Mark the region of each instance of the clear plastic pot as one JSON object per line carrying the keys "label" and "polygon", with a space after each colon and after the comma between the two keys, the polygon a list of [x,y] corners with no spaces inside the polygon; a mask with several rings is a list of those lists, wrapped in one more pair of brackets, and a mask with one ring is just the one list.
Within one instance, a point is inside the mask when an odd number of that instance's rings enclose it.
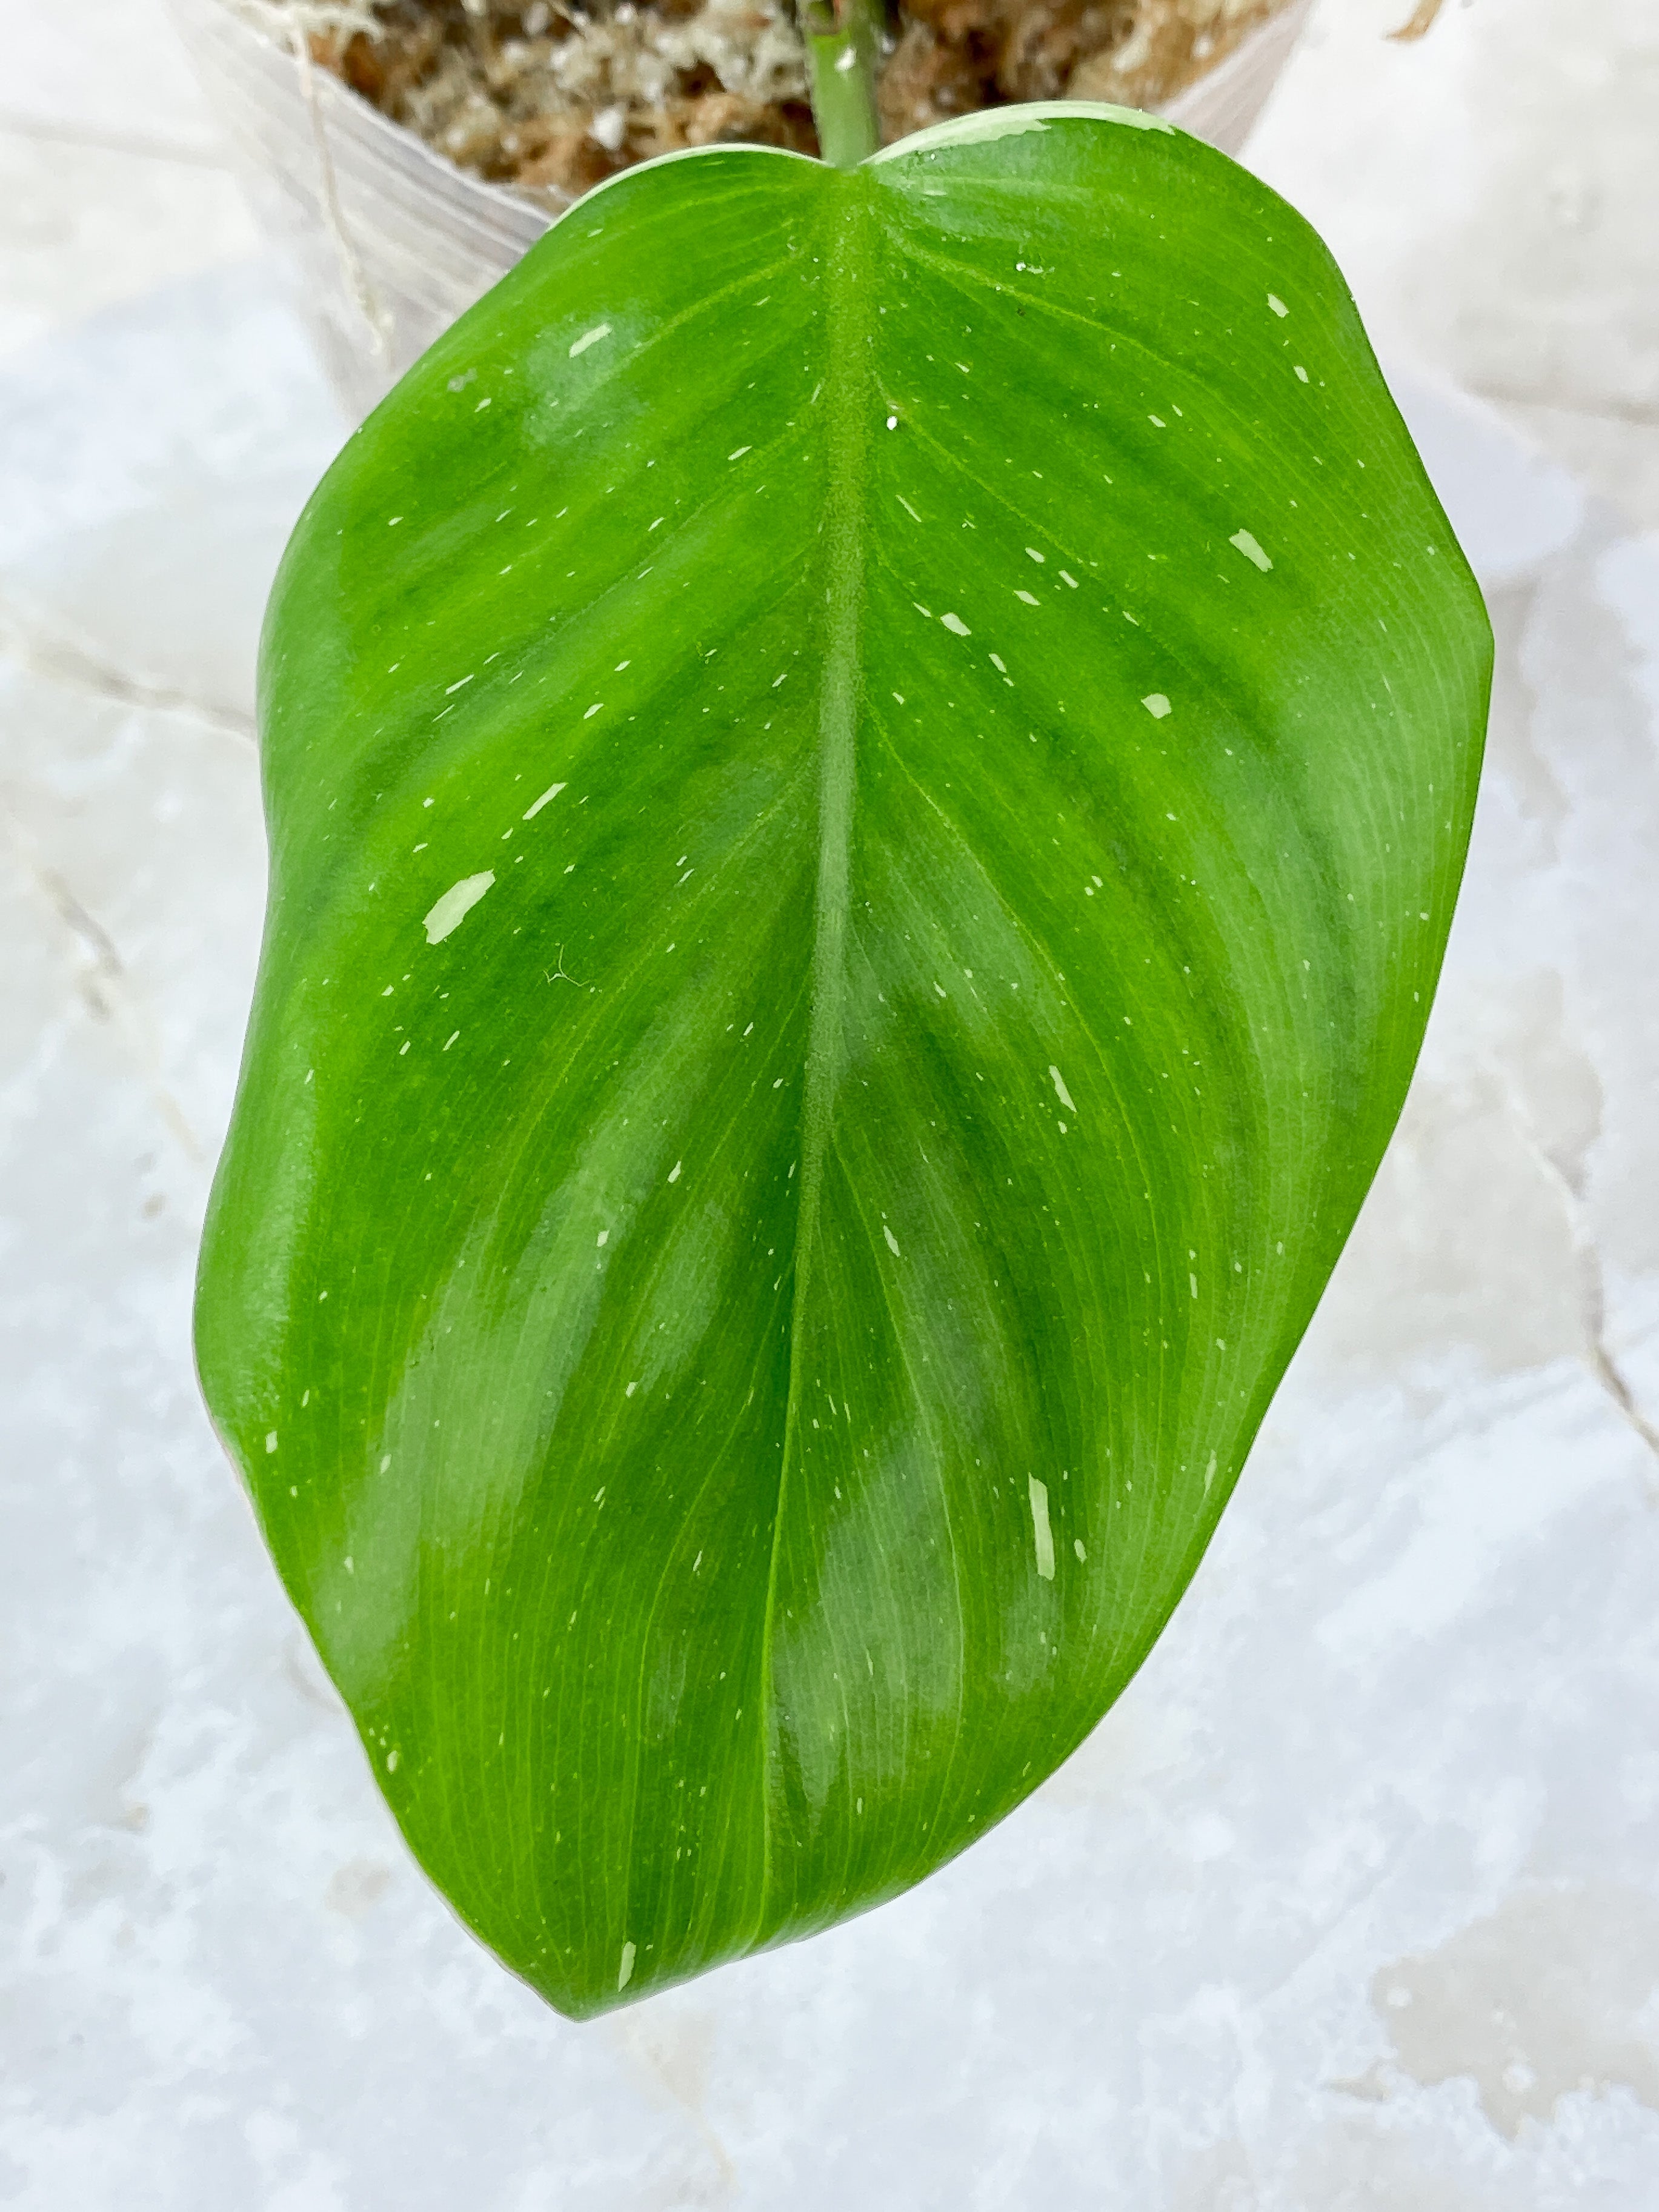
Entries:
{"label": "clear plastic pot", "polygon": [[[504,189],[467,176],[308,60],[287,33],[283,12],[256,0],[169,0],[175,21],[240,164],[258,219],[289,256],[300,278],[300,297],[331,380],[354,421],[367,413],[404,369],[547,229],[554,213]],[[1312,1],[1297,0],[1244,40],[1164,111],[1182,127],[1231,154],[1238,151],[1287,63]]]}

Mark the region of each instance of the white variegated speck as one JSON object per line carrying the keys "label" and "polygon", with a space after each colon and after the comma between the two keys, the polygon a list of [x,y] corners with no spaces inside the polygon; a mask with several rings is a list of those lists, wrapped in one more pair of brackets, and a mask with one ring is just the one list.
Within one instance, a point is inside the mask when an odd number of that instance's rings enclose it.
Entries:
{"label": "white variegated speck", "polygon": [[486,871],[459,881],[437,901],[423,919],[428,944],[436,945],[449,936],[495,883],[494,871]]}
{"label": "white variegated speck", "polygon": [[1054,1578],[1055,1558],[1048,1511],[1048,1496],[1047,1486],[1033,1475],[1028,1479],[1029,1495],[1033,1522],[1036,1571],[1041,1578],[1050,1581]]}

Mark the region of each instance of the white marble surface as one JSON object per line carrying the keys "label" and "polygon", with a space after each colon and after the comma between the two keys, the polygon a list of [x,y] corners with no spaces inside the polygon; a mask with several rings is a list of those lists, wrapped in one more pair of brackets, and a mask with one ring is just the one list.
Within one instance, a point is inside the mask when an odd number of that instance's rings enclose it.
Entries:
{"label": "white marble surface", "polygon": [[192,1244],[228,1102],[258,925],[262,863],[248,684],[258,607],[283,534],[339,431],[151,0],[0,1],[10,71],[0,96],[0,2203],[31,2212],[1577,2212],[1659,2207],[1659,23],[1648,0],[1475,0],[1414,47],[1378,42],[1405,1],[1330,0],[1255,153],[1343,254],[1492,598],[1501,660],[1490,769],[1446,985],[1399,1139],[1209,1559],[1152,1662],[1077,1759],[991,1838],[914,1895],[843,1930],[581,2029],[551,2016],[460,1933],[406,1860],[198,1412],[186,1345]]}

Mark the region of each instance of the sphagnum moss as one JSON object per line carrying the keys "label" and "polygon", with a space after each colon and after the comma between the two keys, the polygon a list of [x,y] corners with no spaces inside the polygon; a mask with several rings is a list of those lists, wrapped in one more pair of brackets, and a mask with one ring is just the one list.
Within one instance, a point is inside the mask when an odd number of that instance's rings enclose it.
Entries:
{"label": "sphagnum moss", "polygon": [[[606,177],[645,159],[689,146],[748,142],[817,152],[804,46],[790,0],[252,0],[265,20],[294,15],[311,34],[314,57],[392,118],[471,173],[507,185],[555,209]],[[1291,0],[901,0],[878,76],[882,137],[889,143],[933,122],[1007,102],[1070,97],[1139,107],[1166,101],[1224,58],[1245,33],[1284,9]]]}

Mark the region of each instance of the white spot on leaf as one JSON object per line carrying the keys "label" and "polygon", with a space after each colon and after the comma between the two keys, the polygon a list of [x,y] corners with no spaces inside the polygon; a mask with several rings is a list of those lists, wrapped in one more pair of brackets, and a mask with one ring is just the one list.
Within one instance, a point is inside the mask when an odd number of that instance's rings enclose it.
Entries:
{"label": "white spot on leaf", "polygon": [[1069,1093],[1058,1067],[1051,1064],[1048,1069],[1057,1096],[1063,1105],[1071,1112],[1076,1113],[1075,1103]]}
{"label": "white spot on leaf", "polygon": [[493,871],[486,871],[458,882],[438,900],[423,919],[428,944],[437,945],[452,933],[496,881]]}
{"label": "white spot on leaf", "polygon": [[540,795],[525,812],[522,818],[526,821],[532,819],[542,809],[567,787],[565,782],[556,782]]}
{"label": "white spot on leaf", "polygon": [[569,357],[573,359],[611,334],[611,326],[606,322],[592,328],[572,343],[568,349]]}
{"label": "white spot on leaf", "polygon": [[1033,1522],[1036,1571],[1041,1578],[1052,1581],[1054,1577],[1055,1564],[1053,1539],[1048,1514],[1048,1486],[1033,1475],[1029,1479],[1029,1495]]}
{"label": "white spot on leaf", "polygon": [[1264,573],[1272,570],[1274,563],[1249,531],[1241,529],[1230,538],[1229,542]]}
{"label": "white spot on leaf", "polygon": [[1164,695],[1157,693],[1146,696],[1140,702],[1155,719],[1160,720],[1169,715],[1171,711],[1170,701]]}

